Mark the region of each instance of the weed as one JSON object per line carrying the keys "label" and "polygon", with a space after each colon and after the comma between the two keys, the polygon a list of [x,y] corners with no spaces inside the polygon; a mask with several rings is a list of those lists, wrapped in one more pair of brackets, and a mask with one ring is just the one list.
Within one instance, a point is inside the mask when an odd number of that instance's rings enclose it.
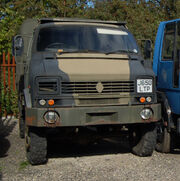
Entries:
{"label": "weed", "polygon": [[22,161],[19,166],[19,170],[23,170],[24,169],[28,166],[29,166],[29,162],[27,161]]}

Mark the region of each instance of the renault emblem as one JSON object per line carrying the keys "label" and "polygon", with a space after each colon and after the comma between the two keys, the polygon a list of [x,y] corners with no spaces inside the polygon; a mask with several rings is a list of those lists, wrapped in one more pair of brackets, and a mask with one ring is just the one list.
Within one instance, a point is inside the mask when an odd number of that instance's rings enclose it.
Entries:
{"label": "renault emblem", "polygon": [[97,89],[98,93],[102,93],[102,92],[104,88],[103,84],[100,82],[98,82],[96,86],[96,91]]}

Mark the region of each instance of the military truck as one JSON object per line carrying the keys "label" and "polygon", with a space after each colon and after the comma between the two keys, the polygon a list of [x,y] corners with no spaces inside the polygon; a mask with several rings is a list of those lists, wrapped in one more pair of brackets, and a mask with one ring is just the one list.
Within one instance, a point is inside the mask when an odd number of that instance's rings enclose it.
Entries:
{"label": "military truck", "polygon": [[[113,133],[119,133],[123,130],[129,131],[129,138],[131,147],[134,154],[141,156],[148,156],[152,155],[156,141],[156,122],[161,119],[161,107],[157,102],[157,98],[155,90],[155,77],[153,71],[142,57],[138,46],[133,36],[128,30],[125,22],[62,18],[46,19],[29,19],[24,21],[20,29],[20,34],[14,37],[13,46],[13,51],[17,65],[16,74],[17,89],[19,93],[19,104],[20,116],[19,120],[20,132],[21,137],[25,136],[27,157],[31,164],[41,164],[47,162],[47,138],[57,135],[62,138],[76,137],[75,135],[79,135],[80,139],[86,138],[91,139],[96,136],[102,135],[105,137]],[[146,51],[148,55],[149,50],[147,47]]]}

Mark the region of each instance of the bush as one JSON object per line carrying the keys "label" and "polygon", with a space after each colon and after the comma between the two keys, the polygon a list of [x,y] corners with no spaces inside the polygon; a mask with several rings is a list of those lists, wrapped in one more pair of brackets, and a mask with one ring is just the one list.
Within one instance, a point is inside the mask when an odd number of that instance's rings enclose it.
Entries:
{"label": "bush", "polygon": [[18,114],[18,100],[17,91],[14,91],[8,88],[9,87],[4,87],[2,82],[1,81],[0,88],[0,102],[1,112],[1,116],[12,115],[17,116]]}

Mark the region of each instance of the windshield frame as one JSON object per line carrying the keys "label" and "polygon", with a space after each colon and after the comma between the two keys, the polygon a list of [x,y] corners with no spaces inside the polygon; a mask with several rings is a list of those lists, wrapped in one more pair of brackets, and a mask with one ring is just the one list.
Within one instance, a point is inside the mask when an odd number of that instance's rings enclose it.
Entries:
{"label": "windshield frame", "polygon": [[[32,52],[36,53],[51,52],[46,50],[42,51],[38,51],[37,49],[38,37],[41,30],[41,29],[57,27],[58,26],[69,26],[73,25],[86,26],[93,26],[97,28],[111,28],[127,32],[132,37],[134,42],[135,42],[137,48],[137,52],[134,52],[134,54],[139,55],[141,55],[140,49],[135,38],[134,37],[124,25],[112,25],[106,24],[90,23],[79,23],[71,22],[73,23],[67,22],[59,23],[52,23],[42,24],[37,27],[34,32],[34,35],[32,48]],[[112,51],[105,51],[103,52],[98,52],[101,53],[105,54]],[[120,52],[114,52],[114,54],[122,54],[122,52],[118,51]],[[91,53],[91,49],[90,52],[86,51],[88,52],[86,53]],[[128,55],[131,52],[127,52]],[[54,51],[52,52],[56,52],[58,51]],[[78,53],[78,50],[77,52],[74,53]],[[66,49],[65,52],[67,52]],[[81,49],[80,52],[81,54]],[[69,53],[71,53],[70,51]],[[98,53],[97,51],[96,53]],[[126,53],[125,51],[124,53]],[[72,52],[73,54],[73,51]],[[93,51],[92,52],[93,54]],[[132,55],[132,52],[131,53]]]}

